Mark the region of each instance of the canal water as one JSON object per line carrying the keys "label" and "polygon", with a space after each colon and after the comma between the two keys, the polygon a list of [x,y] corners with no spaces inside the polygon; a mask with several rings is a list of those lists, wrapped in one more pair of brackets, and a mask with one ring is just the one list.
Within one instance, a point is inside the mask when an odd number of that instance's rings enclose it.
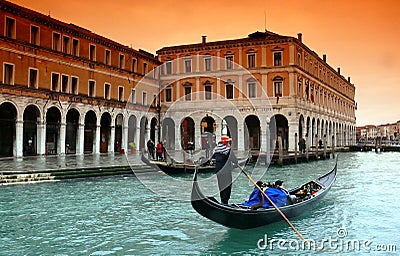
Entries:
{"label": "canal water", "polygon": [[[293,224],[305,238],[314,240],[317,246],[310,248],[303,246],[301,241],[285,221],[250,230],[239,230],[226,228],[210,221],[197,214],[191,207],[190,202],[183,200],[173,200],[164,194],[157,193],[157,187],[150,188],[136,177],[123,177],[101,178],[29,185],[0,187],[0,255],[260,255],[327,255],[342,254],[397,255],[400,251],[399,185],[398,180],[400,158],[398,153],[387,153],[361,152],[359,153],[340,153],[338,163],[338,177],[332,189],[321,203],[313,212],[291,219]],[[323,161],[279,167],[271,167],[265,173],[263,181],[284,180],[286,188],[291,188],[316,177],[332,169],[336,160],[331,159]],[[239,175],[233,185],[232,203],[246,200],[252,190],[252,186],[243,175]],[[148,179],[158,180],[160,191],[168,189],[169,177],[158,173],[146,174]],[[185,183],[191,179],[191,175],[183,175],[175,178]],[[173,191],[180,191],[174,183]],[[200,177],[205,179],[211,174],[205,174]],[[259,171],[266,167],[257,167]],[[187,190],[184,185],[181,190]],[[184,195],[188,191],[181,191]]]}

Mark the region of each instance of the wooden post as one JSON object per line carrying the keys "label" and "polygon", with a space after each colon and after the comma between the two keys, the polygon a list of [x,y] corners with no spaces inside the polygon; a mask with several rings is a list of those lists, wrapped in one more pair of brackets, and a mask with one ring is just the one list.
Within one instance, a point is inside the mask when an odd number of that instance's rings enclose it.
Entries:
{"label": "wooden post", "polygon": [[335,156],[335,142],[334,138],[335,138],[333,134],[332,136],[332,155],[334,160]]}
{"label": "wooden post", "polygon": [[278,150],[279,154],[278,163],[280,166],[283,166],[283,151],[282,140],[281,136],[278,136]]}
{"label": "wooden post", "polygon": [[378,137],[376,137],[375,140],[375,151],[377,154],[378,150]]}
{"label": "wooden post", "polygon": [[324,143],[323,141],[324,145],[323,156],[325,160],[327,155],[327,153],[326,155],[327,145],[326,135],[324,135]]}
{"label": "wooden post", "polygon": [[316,160],[318,160],[318,146],[319,148],[318,134],[316,134],[315,137],[315,141],[316,143],[315,148]]}
{"label": "wooden post", "polygon": [[298,143],[298,136],[296,132],[295,135],[295,163],[297,163],[297,157],[298,151],[297,153],[298,147],[297,148]]}
{"label": "wooden post", "polygon": [[306,160],[308,163],[309,159],[309,142],[308,135],[304,136],[306,137]]}

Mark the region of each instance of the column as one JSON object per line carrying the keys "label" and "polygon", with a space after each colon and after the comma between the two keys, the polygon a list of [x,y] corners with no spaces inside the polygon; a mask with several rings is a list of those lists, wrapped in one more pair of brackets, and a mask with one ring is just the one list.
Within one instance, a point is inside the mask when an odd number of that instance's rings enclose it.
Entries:
{"label": "column", "polygon": [[267,140],[266,142],[267,136],[267,129],[269,129],[263,121],[264,120],[260,120],[261,124],[260,125],[260,153],[262,152],[266,152],[267,148],[266,149]]}
{"label": "column", "polygon": [[264,67],[267,65],[266,62],[266,55],[267,55],[266,51],[266,47],[264,46],[262,46],[261,51],[262,57],[262,61],[261,66]]}
{"label": "column", "polygon": [[23,121],[21,120],[17,120],[16,123],[16,135],[14,145],[15,151],[14,155],[17,157],[22,157],[23,155]]}
{"label": "column", "polygon": [[194,96],[194,100],[196,101],[200,100],[200,78],[198,77],[197,76],[195,80],[196,86],[196,92]]}
{"label": "column", "polygon": [[111,131],[108,147],[108,152],[114,152],[115,140],[115,126],[113,126],[115,125],[111,126]]}
{"label": "column", "polygon": [[76,155],[79,155],[84,154],[84,124],[80,123],[78,124],[77,135],[77,140]]}
{"label": "column", "polygon": [[100,152],[100,126],[101,128],[100,124],[97,124],[95,135],[95,140],[93,144],[94,147],[93,152],[95,154],[99,154]]}
{"label": "column", "polygon": [[242,47],[239,47],[239,53],[238,64],[241,66],[243,66],[242,53]]}
{"label": "column", "polygon": [[180,122],[178,120],[174,120],[175,124],[175,150],[180,150],[181,148],[181,141],[180,126]]}
{"label": "column", "polygon": [[295,139],[296,133],[297,135],[298,122],[290,122],[288,123],[289,129],[288,134],[289,132],[288,141],[288,150],[295,150],[295,143],[296,145]]}
{"label": "column", "polygon": [[240,120],[237,120],[238,137],[238,150],[242,150],[243,152],[244,148],[244,128],[243,128],[244,126],[243,119],[239,119]]}
{"label": "column", "polygon": [[128,135],[129,127],[124,125],[122,128],[122,132],[121,149],[123,149],[127,155],[128,151]]}
{"label": "column", "polygon": [[45,122],[39,121],[37,125],[37,134],[38,138],[37,139],[37,154],[39,155],[43,155],[47,152],[45,152],[46,146],[45,148],[46,142],[46,126]]}
{"label": "column", "polygon": [[[137,125],[134,131],[135,132],[134,136],[134,140],[137,147],[137,150],[140,152],[142,152],[143,148],[140,148],[141,144],[140,146],[140,124],[138,127]],[[147,141],[144,141],[144,146],[146,149],[146,145]]]}
{"label": "column", "polygon": [[194,124],[195,130],[194,141],[193,141],[195,148],[195,150],[201,149],[201,135],[200,122],[202,121],[194,119]]}
{"label": "column", "polygon": [[[240,75],[238,77],[238,85],[239,93],[238,98],[242,98],[242,96],[243,98],[242,93],[244,93],[243,86],[243,77],[244,76]],[[247,91],[247,87],[246,89],[246,94],[245,94],[248,98],[248,94],[249,92]]]}
{"label": "column", "polygon": [[59,142],[57,146],[57,150],[58,154],[65,154],[65,149],[66,131],[66,123],[61,123],[60,127]]}

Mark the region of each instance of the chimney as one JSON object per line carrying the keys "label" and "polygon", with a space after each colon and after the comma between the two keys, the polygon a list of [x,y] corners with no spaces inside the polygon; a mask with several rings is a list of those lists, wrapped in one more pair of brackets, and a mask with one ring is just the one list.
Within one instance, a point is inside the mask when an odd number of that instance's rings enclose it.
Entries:
{"label": "chimney", "polygon": [[339,68],[338,66],[337,71],[340,76],[340,67]]}
{"label": "chimney", "polygon": [[298,39],[301,43],[302,41],[302,33],[298,33]]}
{"label": "chimney", "polygon": [[204,35],[202,37],[202,44],[206,44],[206,37],[208,36]]}
{"label": "chimney", "polygon": [[326,54],[323,54],[323,61],[326,62]]}
{"label": "chimney", "polygon": [[351,83],[351,79],[352,78],[348,77],[348,82]]}

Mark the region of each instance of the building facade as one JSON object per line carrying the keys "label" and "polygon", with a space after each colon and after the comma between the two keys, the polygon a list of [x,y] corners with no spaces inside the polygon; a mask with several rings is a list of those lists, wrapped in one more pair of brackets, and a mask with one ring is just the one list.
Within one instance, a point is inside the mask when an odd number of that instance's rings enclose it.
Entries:
{"label": "building facade", "polygon": [[[165,47],[157,51],[159,60],[164,63],[162,69],[164,86],[162,86],[161,97],[164,109],[168,110],[164,116],[164,120],[168,120],[171,137],[180,138],[171,147],[186,148],[188,141],[192,141],[199,147],[204,147],[204,136],[211,134],[214,138],[223,135],[225,126],[229,126],[228,133],[233,139],[234,147],[240,150],[253,149],[263,151],[273,148],[278,135],[282,140],[282,146],[287,150],[294,150],[298,140],[303,137],[311,147],[316,146],[320,139],[329,145],[344,146],[354,143],[356,139],[355,97],[355,86],[340,73],[340,67],[336,70],[328,65],[325,55],[321,58],[303,43],[301,34],[296,38],[265,31],[252,33],[246,38],[213,42],[207,42],[204,35],[201,42],[196,44]],[[203,109],[202,114],[197,109]]]}
{"label": "building facade", "polygon": [[0,1],[0,72],[1,76],[0,91],[0,131],[2,135],[0,141],[0,157],[37,155],[102,153],[133,149],[139,145],[143,146],[150,135],[155,137],[155,120],[147,121],[153,116],[147,112],[158,89],[150,86],[142,87],[142,91],[135,91],[135,86],[150,70],[160,64],[153,54],[127,47],[72,24],[65,23],[6,1]]}
{"label": "building facade", "polygon": [[254,33],[242,39],[207,42],[206,37],[198,44],[165,47],[157,51],[158,56],[125,46],[73,24],[69,24],[6,1],[0,0],[0,134],[0,157],[63,154],[92,154],[125,151],[144,148],[148,139],[165,140],[168,149],[187,149],[189,144],[194,143],[196,149],[204,148],[206,143],[218,140],[222,134],[233,137],[233,148],[241,150],[249,148],[262,151],[274,147],[278,135],[282,140],[282,148],[293,151],[299,139],[304,138],[311,147],[316,145],[321,138],[328,145],[344,146],[354,143],[356,138],[355,117],[355,86],[337,70],[327,64],[325,55],[321,58],[303,43],[301,33],[297,38],[279,35],[268,31]]}

